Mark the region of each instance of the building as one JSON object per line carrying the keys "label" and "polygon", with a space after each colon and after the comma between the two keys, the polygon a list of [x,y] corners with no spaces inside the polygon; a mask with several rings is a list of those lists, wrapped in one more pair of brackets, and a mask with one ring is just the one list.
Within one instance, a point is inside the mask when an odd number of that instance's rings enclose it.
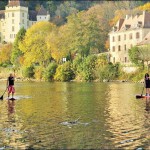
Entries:
{"label": "building", "polygon": [[26,2],[22,0],[9,0],[8,3],[8,4],[5,8],[5,10],[0,10],[0,43],[5,42],[13,42],[15,38],[15,37],[19,30],[23,27],[26,29],[27,29],[35,23],[39,21],[48,21],[50,20],[50,16],[48,12],[45,10],[43,6],[42,5],[40,9],[38,12],[30,10],[29,10]]}
{"label": "building", "polygon": [[124,19],[120,19],[117,23],[113,28],[113,30],[109,33],[110,41],[110,62],[115,63],[120,62],[120,63],[125,65],[126,66],[130,65],[132,63],[129,61],[128,50],[131,48],[144,40],[146,36],[150,31],[150,13],[146,12],[148,11],[143,11],[143,12],[141,15],[137,14],[136,16],[132,16],[126,15],[126,18]]}

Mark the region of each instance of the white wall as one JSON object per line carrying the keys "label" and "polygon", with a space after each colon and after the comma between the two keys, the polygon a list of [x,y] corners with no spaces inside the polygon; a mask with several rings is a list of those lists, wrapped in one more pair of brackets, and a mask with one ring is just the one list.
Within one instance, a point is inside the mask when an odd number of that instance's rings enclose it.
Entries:
{"label": "white wall", "polygon": [[[137,45],[137,43],[141,42],[148,32],[150,32],[150,29],[147,29],[139,28],[137,29],[124,31],[122,32],[113,32],[109,34],[110,36],[110,52],[111,56],[110,61],[113,62],[113,58],[115,58],[115,62],[120,62],[120,63],[129,65],[132,63],[129,60],[128,51],[131,47]],[[137,40],[136,36],[136,33],[139,32],[140,36]],[[118,37],[120,34],[121,39],[122,40],[118,41]],[[129,39],[129,35],[132,34],[132,39]],[[113,46],[115,47],[115,51],[113,53]],[[126,35],[126,40],[124,40],[124,35]],[[118,51],[118,47],[120,46],[120,51]],[[127,62],[125,62],[125,57],[127,58]],[[113,36],[115,39],[114,43],[113,41]],[[126,46],[126,51],[125,48],[125,44]]]}

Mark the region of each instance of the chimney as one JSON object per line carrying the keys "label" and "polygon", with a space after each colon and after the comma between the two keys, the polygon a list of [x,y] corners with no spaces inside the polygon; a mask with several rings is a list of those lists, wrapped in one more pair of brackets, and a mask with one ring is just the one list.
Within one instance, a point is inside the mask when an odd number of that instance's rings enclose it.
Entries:
{"label": "chimney", "polygon": [[129,19],[129,15],[126,15],[125,19],[127,19],[125,20]]}

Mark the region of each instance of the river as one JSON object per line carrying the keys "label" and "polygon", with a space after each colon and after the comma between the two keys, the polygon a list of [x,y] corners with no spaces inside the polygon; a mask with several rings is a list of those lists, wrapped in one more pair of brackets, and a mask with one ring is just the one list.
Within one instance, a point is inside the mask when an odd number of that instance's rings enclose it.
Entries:
{"label": "river", "polygon": [[[15,82],[16,91],[15,95],[16,101],[6,101],[7,95],[6,93],[3,101],[0,101],[0,149],[150,149],[150,100],[140,99],[135,99],[135,95],[141,93],[143,85],[138,83],[76,83],[72,82],[68,83],[54,82],[56,83],[42,82]],[[0,82],[1,85],[0,90],[1,94],[5,91],[6,82]]]}

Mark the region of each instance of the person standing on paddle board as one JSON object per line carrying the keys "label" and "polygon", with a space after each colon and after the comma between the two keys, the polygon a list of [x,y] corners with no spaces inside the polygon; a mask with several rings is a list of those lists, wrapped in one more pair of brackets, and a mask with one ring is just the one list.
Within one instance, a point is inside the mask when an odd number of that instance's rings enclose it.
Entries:
{"label": "person standing on paddle board", "polygon": [[148,73],[146,73],[145,76],[145,84],[146,92],[146,96],[150,96],[150,78]]}
{"label": "person standing on paddle board", "polygon": [[12,73],[10,73],[10,75],[7,80],[8,96],[8,100],[10,95],[12,92],[12,98],[13,98],[15,91],[14,84],[15,78],[15,74],[14,77]]}

